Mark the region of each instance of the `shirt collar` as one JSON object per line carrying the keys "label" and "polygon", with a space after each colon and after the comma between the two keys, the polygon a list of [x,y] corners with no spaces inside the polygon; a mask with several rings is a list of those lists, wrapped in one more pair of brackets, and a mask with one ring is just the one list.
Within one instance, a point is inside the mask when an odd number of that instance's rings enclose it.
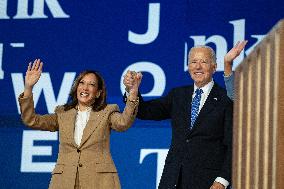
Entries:
{"label": "shirt collar", "polygon": [[77,106],[78,113],[84,113],[91,112],[92,108],[93,107],[87,107],[87,109],[83,111],[80,110],[79,106]]}
{"label": "shirt collar", "polygon": [[[213,87],[214,83],[214,81],[212,80],[204,86],[199,89],[202,89],[203,93],[206,94],[210,92]],[[198,88],[194,83],[194,91],[195,92],[197,88],[198,90]],[[194,93],[192,93],[194,94],[196,93]]]}

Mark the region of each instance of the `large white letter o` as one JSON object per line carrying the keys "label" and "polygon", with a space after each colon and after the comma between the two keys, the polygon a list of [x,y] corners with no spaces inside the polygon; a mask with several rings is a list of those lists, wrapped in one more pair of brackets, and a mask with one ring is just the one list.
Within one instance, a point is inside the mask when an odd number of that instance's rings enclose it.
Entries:
{"label": "large white letter o", "polygon": [[166,78],[164,72],[160,66],[151,62],[137,62],[128,66],[123,72],[120,82],[120,86],[122,94],[124,94],[125,90],[125,87],[123,83],[123,76],[127,73],[127,69],[128,70],[139,72],[147,72],[153,75],[154,80],[154,84],[152,89],[150,92],[143,94],[140,95],[145,96],[161,96],[163,93],[165,89],[166,83]]}

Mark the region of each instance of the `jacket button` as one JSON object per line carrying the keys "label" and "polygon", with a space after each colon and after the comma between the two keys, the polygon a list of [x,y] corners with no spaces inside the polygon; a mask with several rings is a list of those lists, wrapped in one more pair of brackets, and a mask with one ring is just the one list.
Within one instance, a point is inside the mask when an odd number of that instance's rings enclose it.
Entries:
{"label": "jacket button", "polygon": [[77,148],[77,152],[80,153],[82,151],[78,149]]}
{"label": "jacket button", "polygon": [[80,162],[79,165],[79,167],[82,167],[83,166]]}
{"label": "jacket button", "polygon": [[186,143],[189,143],[189,139],[186,139]]}

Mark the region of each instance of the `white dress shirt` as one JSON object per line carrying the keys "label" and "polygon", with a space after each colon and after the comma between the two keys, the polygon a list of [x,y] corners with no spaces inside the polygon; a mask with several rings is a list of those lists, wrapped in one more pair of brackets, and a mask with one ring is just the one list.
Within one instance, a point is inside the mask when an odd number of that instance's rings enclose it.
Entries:
{"label": "white dress shirt", "polygon": [[[213,79],[212,81],[211,81],[203,87],[199,89],[202,89],[203,93],[201,94],[201,98],[199,108],[199,112],[197,113],[199,113],[203,106],[210,92],[213,87],[214,83]],[[194,91],[192,96],[192,100],[194,98],[196,94],[195,93],[196,89],[198,89],[198,88],[194,83]]]}
{"label": "white dress shirt", "polygon": [[79,107],[78,105],[78,110],[77,112],[75,125],[74,136],[75,143],[79,146],[80,145],[83,134],[83,132],[86,126],[89,119],[90,113],[92,109],[91,107],[84,111],[80,111]]}
{"label": "white dress shirt", "polygon": [[[206,101],[206,100],[208,97],[210,93],[210,92],[214,85],[214,81],[213,80],[211,81],[207,84],[201,88],[199,89],[202,89],[203,93],[201,94],[201,98],[199,108],[199,112],[197,113],[199,113]],[[227,180],[221,177],[217,177],[215,180],[215,182],[217,182],[223,185],[224,187],[225,185],[225,189],[228,187],[229,183]],[[195,93],[196,89],[198,89],[198,88],[194,83],[194,92],[192,96],[192,100],[196,94]]]}

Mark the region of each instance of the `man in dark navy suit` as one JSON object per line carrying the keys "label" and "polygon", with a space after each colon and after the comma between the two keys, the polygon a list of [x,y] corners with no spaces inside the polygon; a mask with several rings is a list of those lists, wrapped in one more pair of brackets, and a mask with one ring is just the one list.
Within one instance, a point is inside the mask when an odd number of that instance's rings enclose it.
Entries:
{"label": "man in dark navy suit", "polygon": [[[137,117],[144,120],[158,120],[171,119],[172,131],[172,139],[170,148],[165,162],[165,166],[163,172],[159,185],[159,189],[170,189],[174,188],[185,189],[226,189],[231,183],[232,145],[232,127],[233,105],[232,101],[226,96],[226,91],[215,83],[212,78],[217,66],[215,53],[213,49],[207,46],[198,46],[192,48],[189,53],[189,58],[188,69],[192,79],[194,80],[194,85],[175,88],[170,91],[166,96],[150,101],[144,101],[140,94],[140,102]],[[128,71],[124,78],[124,82],[126,89],[131,91],[134,82],[141,82],[142,77],[141,73],[136,73],[132,71]],[[236,58],[237,54],[231,57],[232,60]]]}

